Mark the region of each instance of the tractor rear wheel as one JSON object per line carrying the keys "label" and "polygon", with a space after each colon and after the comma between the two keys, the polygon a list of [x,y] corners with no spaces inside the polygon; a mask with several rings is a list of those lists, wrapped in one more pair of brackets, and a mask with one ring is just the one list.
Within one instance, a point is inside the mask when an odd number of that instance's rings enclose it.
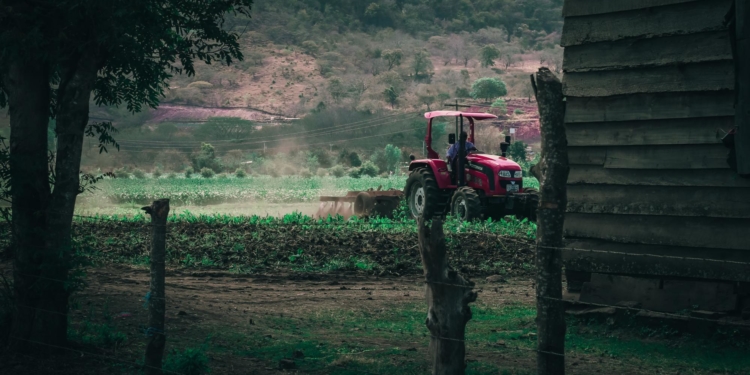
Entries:
{"label": "tractor rear wheel", "polygon": [[427,220],[431,219],[434,215],[439,214],[440,201],[443,197],[439,189],[436,181],[431,171],[425,168],[418,168],[411,173],[406,184],[405,194],[407,201],[410,214],[412,218],[416,219],[421,217]]}
{"label": "tractor rear wheel", "polygon": [[451,211],[454,216],[464,221],[472,221],[480,218],[482,211],[481,201],[479,196],[476,191],[472,188],[464,186],[460,188],[454,193],[451,204]]}

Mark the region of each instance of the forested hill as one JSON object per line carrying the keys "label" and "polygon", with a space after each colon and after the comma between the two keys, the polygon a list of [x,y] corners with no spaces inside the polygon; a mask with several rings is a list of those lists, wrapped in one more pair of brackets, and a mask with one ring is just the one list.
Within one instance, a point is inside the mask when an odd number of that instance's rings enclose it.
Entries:
{"label": "forested hill", "polygon": [[486,28],[502,28],[508,33],[508,43],[513,34],[519,35],[527,31],[537,32],[542,31],[547,34],[560,30],[562,26],[561,9],[563,0],[381,0],[377,1],[357,0],[256,0],[254,9],[264,17],[254,17],[250,24],[252,29],[265,30],[276,39],[285,39],[290,43],[304,41],[309,35],[324,34],[329,32],[362,31],[371,31],[381,28],[391,28],[424,38],[445,33],[471,32]]}

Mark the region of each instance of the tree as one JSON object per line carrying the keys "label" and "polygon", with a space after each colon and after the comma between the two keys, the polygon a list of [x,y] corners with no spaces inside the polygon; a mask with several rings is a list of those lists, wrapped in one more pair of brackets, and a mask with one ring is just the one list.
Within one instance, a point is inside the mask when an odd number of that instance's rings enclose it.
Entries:
{"label": "tree", "polygon": [[433,68],[433,64],[429,57],[428,51],[421,50],[416,52],[413,59],[411,64],[411,68],[414,73],[415,80],[418,80],[424,77],[429,77],[430,74]]}
{"label": "tree", "polygon": [[[422,121],[414,121],[411,125],[414,130],[413,136],[420,142],[424,141],[427,132],[427,128],[426,124]],[[436,145],[438,140],[442,138],[446,133],[446,123],[438,122],[432,124],[432,135],[433,145]]]}
{"label": "tree", "polygon": [[346,96],[347,90],[338,78],[334,78],[329,81],[328,89],[329,93],[337,104],[342,98]]}
{"label": "tree", "polygon": [[475,99],[483,99],[487,102],[494,98],[507,95],[507,89],[504,82],[496,78],[483,77],[477,80],[472,85],[471,96]]}
{"label": "tree", "polygon": [[526,149],[527,145],[521,141],[514,141],[510,146],[508,150],[508,154],[511,158],[513,160],[517,162],[526,162]]}
{"label": "tree", "polygon": [[507,114],[507,106],[505,102],[502,98],[498,98],[492,103],[491,108],[500,112],[504,115]]}
{"label": "tree", "polygon": [[385,90],[384,93],[385,98],[387,102],[391,105],[392,109],[393,109],[398,102],[398,92],[393,88],[395,87],[391,86]]}
{"label": "tree", "polygon": [[[204,0],[148,0],[115,2],[88,0],[37,0],[31,5],[21,0],[3,1],[0,19],[0,107],[9,106],[11,127],[10,174],[12,209],[11,228],[11,245],[14,256],[14,293],[16,306],[11,329],[15,348],[24,351],[31,351],[30,342],[37,342],[44,348],[64,346],[67,340],[68,302],[71,284],[66,281],[74,261],[71,229],[76,197],[88,180],[79,173],[84,136],[98,136],[101,153],[109,146],[117,146],[112,134],[114,128],[108,123],[88,125],[90,97],[98,105],[125,105],[130,112],[138,112],[144,107],[156,107],[168,86],[168,79],[175,73],[195,74],[195,61],[228,63],[242,58],[237,35],[222,27],[227,11],[249,17],[252,0],[213,0],[208,6]],[[46,134],[49,118],[56,119],[57,148],[50,164]]]}
{"label": "tree", "polygon": [[392,144],[387,144],[384,151],[384,156],[386,163],[386,171],[396,173],[398,172],[398,166],[400,162],[402,157],[402,153],[400,149]]}
{"label": "tree", "polygon": [[500,57],[500,51],[493,45],[487,45],[481,49],[480,56],[480,63],[482,67],[486,68],[490,66],[494,66],[494,60]]}
{"label": "tree", "polygon": [[511,66],[515,64],[518,60],[518,58],[515,53],[515,51],[508,49],[510,50],[507,50],[503,51],[500,57],[504,68],[506,70]]}
{"label": "tree", "polygon": [[403,58],[403,51],[399,49],[393,50],[386,50],[382,51],[381,58],[385,60],[387,64],[387,70],[392,70],[395,66],[400,66]]}

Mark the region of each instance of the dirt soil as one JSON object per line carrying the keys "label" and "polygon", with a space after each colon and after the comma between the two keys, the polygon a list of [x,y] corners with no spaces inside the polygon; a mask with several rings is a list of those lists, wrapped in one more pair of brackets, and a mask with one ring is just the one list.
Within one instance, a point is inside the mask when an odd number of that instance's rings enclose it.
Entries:
{"label": "dirt soil", "polygon": [[[167,348],[197,346],[219,328],[251,337],[261,335],[270,341],[288,339],[288,324],[303,326],[311,316],[324,316],[334,311],[344,311],[374,314],[405,306],[425,304],[424,287],[421,276],[383,277],[369,276],[353,273],[329,274],[285,274],[243,276],[220,272],[192,272],[173,270],[167,272]],[[138,373],[131,370],[142,357],[146,341],[142,333],[147,324],[147,311],[144,306],[144,297],[149,287],[149,271],[128,266],[111,266],[89,270],[86,289],[74,298],[77,308],[71,315],[71,323],[85,321],[94,312],[108,314],[115,328],[129,337],[126,343],[116,349],[93,349],[89,347],[75,347],[64,352],[60,356],[43,359],[0,354],[0,373],[24,375],[39,374],[98,374],[107,369],[119,368],[122,373]],[[333,330],[321,331],[323,335],[306,338],[384,350],[407,347],[414,359],[426,358],[428,338],[418,335],[394,334],[380,337]],[[534,306],[534,283],[527,278],[513,278],[496,282],[482,278],[477,280],[478,301],[472,306]],[[210,357],[211,374],[255,374],[310,373],[306,370],[279,370],[275,363],[230,351],[212,353]],[[500,350],[468,350],[467,362],[475,361],[518,369],[518,374],[530,374],[535,365],[535,353]],[[569,374],[600,374],[615,373],[646,374],[653,369],[628,367],[620,368],[621,361],[585,356],[570,356],[568,370]],[[10,265],[5,263],[0,268],[7,274]],[[302,336],[295,336],[291,340],[303,340]]]}

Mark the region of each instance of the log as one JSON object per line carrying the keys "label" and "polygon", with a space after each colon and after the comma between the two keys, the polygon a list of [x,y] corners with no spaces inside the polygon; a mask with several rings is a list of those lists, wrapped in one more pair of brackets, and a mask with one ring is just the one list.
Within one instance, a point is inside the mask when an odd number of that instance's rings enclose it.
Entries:
{"label": "log", "polygon": [[625,69],[639,67],[651,67],[728,60],[733,60],[728,32],[722,30],[702,33],[643,39],[629,39],[613,42],[601,42],[568,47],[564,52],[564,63],[563,68],[566,73],[605,70]]}
{"label": "log", "polygon": [[725,29],[724,18],[730,7],[732,0],[703,0],[667,6],[611,13],[579,17],[570,17],[565,20],[561,42],[563,47],[603,41],[614,41],[629,38],[647,38],[721,30]]}
{"label": "log", "polygon": [[153,202],[151,206],[143,207],[144,211],[152,217],[152,236],[150,282],[150,290],[148,298],[149,319],[146,333],[148,339],[144,364],[144,374],[149,375],[161,375],[163,354],[166,343],[165,330],[165,263],[166,229],[167,220],[170,208],[168,199],[161,199]]}
{"label": "log", "polygon": [[719,117],[657,120],[610,122],[578,123],[566,124],[566,131],[570,146],[629,146],[652,145],[682,145],[715,144],[720,143],[718,132],[722,135],[721,131],[728,131],[734,127],[734,118],[729,116]]}
{"label": "log", "polygon": [[717,217],[730,218],[750,218],[750,188],[723,188],[711,187],[673,186],[569,185],[568,190],[568,201],[567,212],[576,213],[673,216]]}
{"label": "log", "polygon": [[477,293],[473,292],[474,283],[459,274],[449,266],[442,219],[438,218],[433,219],[429,228],[424,219],[418,218],[418,231],[419,249],[424,271],[426,286],[426,297],[428,305],[428,315],[425,323],[431,334],[429,349],[429,357],[432,364],[432,375],[465,375],[465,328],[472,315],[469,303],[476,301]]}
{"label": "log", "polygon": [[537,338],[537,370],[539,375],[565,375],[565,359],[564,355],[566,326],[562,301],[562,261],[560,249],[563,245],[563,232],[567,199],[567,182],[569,171],[566,134],[564,122],[565,104],[560,80],[547,68],[540,68],[536,75],[535,85],[541,125],[543,155],[545,168],[544,179],[540,187],[541,197],[537,215],[537,245],[536,258]]}
{"label": "log", "polygon": [[565,0],[563,8],[563,16],[567,17],[619,12],[640,9],[690,2],[696,0],[639,0],[617,1],[587,0]]}
{"label": "log", "polygon": [[670,119],[682,118],[735,116],[734,101],[735,93],[730,91],[712,92],[660,93],[646,93],[607,97],[568,97],[566,107],[566,123],[599,122]]}
{"label": "log", "polygon": [[586,72],[572,72],[566,73],[563,83],[564,95],[574,97],[600,97],[644,93],[688,92],[693,91],[711,91],[730,90],[734,89],[734,63],[730,60],[710,62],[672,66],[650,67],[630,69]]}
{"label": "log", "polygon": [[750,187],[750,179],[743,179],[730,169],[703,169],[700,173],[687,169],[664,169],[660,170],[650,169],[607,169],[602,166],[582,165],[572,165],[568,184],[605,184],[639,186],[683,186],[706,187]]}

